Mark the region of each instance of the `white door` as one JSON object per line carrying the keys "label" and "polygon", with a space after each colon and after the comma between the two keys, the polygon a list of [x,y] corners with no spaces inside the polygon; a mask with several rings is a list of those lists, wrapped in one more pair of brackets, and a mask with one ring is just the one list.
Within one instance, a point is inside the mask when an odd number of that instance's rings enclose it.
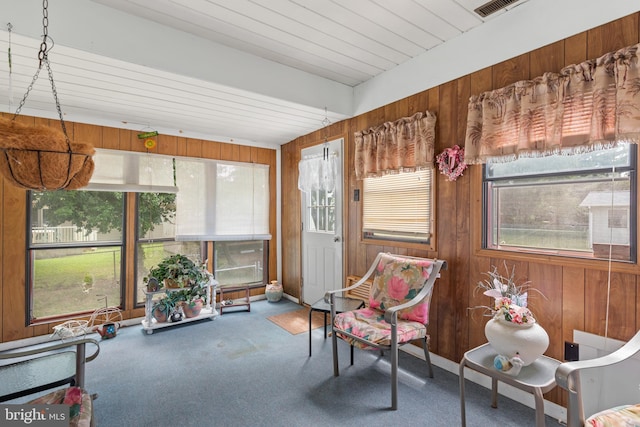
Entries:
{"label": "white door", "polygon": [[321,299],[327,290],[343,288],[343,259],[342,214],[343,139],[339,139],[302,150],[302,161],[316,162],[312,166],[318,166],[319,161],[332,161],[335,171],[335,185],[332,190],[323,189],[324,185],[317,185],[307,192],[302,192],[302,294],[304,303],[312,304]]}

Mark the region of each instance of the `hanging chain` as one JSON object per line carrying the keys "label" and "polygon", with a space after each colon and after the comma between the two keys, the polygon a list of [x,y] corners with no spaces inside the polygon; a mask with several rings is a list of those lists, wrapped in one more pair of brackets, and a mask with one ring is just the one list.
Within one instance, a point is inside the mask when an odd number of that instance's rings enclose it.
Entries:
{"label": "hanging chain", "polygon": [[47,40],[50,40],[53,45],[53,41],[48,35],[48,25],[49,21],[48,16],[48,0],[43,0],[43,17],[42,21],[43,27],[43,37],[38,55],[39,62],[39,66],[20,103],[14,115],[13,120],[17,117],[23,107],[30,92],[39,76],[43,63],[45,64],[47,70],[58,115],[60,120],[61,126],[63,132],[70,151],[70,141],[67,132],[66,126],[58,97],[57,90],[54,82],[53,75],[48,56],[48,52],[53,46],[49,48],[47,45]]}
{"label": "hanging chain", "polygon": [[7,23],[8,35],[8,40],[9,44],[8,49],[8,59],[9,73],[11,76],[12,72],[12,65],[11,44],[11,34],[13,26],[11,23]]}
{"label": "hanging chain", "polygon": [[48,27],[48,0],[43,0],[43,17],[42,21],[43,27],[43,39],[40,46],[40,50],[38,56],[40,63],[39,68],[41,68],[43,60],[46,60],[47,56],[47,49]]}
{"label": "hanging chain", "polygon": [[9,94],[8,98],[9,110],[12,110],[13,96],[12,68],[12,56],[11,49],[12,45],[11,41],[11,36],[13,25],[9,22],[7,23],[8,37],[8,56],[9,78]]}
{"label": "hanging chain", "polygon": [[45,58],[45,62],[48,73],[49,79],[51,85],[56,107],[60,121],[62,130],[65,136],[68,146],[70,141],[67,133],[66,126],[58,97],[56,87],[54,81],[51,67],[48,58]]}
{"label": "hanging chain", "polygon": [[328,128],[331,123],[327,115],[327,107],[325,107],[325,117],[322,122],[324,133],[323,155],[323,160],[327,160],[329,159],[329,155],[328,138],[329,130]]}

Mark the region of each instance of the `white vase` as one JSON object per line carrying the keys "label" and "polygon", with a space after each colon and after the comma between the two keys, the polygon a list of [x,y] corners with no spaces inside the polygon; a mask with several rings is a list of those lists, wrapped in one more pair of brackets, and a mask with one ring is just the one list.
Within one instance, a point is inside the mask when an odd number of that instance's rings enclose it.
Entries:
{"label": "white vase", "polygon": [[504,320],[493,318],[487,322],[485,329],[485,334],[487,339],[496,352],[501,355],[511,358],[518,354],[526,366],[531,364],[547,350],[549,343],[549,339],[548,335],[544,329],[536,323],[532,323],[518,324]]}
{"label": "white vase", "polygon": [[283,289],[282,285],[275,280],[274,279],[271,283],[266,285],[265,294],[266,297],[269,302],[277,302],[282,298],[283,294]]}

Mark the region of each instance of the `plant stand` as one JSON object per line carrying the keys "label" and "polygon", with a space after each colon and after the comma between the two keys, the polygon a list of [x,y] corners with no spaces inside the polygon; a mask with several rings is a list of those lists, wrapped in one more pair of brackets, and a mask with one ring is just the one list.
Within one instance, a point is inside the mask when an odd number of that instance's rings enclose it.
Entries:
{"label": "plant stand", "polygon": [[218,283],[214,278],[207,284],[206,299],[206,303],[199,315],[191,318],[184,317],[180,322],[158,322],[154,319],[152,314],[153,308],[153,299],[154,295],[178,291],[182,288],[170,289],[163,289],[158,291],[150,292],[143,290],[145,297],[145,316],[141,323],[143,328],[148,334],[152,334],[153,330],[170,327],[195,321],[207,318],[214,320],[219,314],[215,308],[216,294],[216,290]]}

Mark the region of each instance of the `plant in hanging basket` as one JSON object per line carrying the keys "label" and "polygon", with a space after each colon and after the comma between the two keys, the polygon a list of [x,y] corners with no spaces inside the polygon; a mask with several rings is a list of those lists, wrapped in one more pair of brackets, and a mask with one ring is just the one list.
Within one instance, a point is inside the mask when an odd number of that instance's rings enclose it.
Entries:
{"label": "plant in hanging basket", "polygon": [[47,126],[27,126],[17,121],[0,117],[0,171],[9,183],[22,188],[36,190],[76,189],[87,185],[94,169],[94,163],[92,157],[95,151],[90,144],[69,142],[63,132]]}

